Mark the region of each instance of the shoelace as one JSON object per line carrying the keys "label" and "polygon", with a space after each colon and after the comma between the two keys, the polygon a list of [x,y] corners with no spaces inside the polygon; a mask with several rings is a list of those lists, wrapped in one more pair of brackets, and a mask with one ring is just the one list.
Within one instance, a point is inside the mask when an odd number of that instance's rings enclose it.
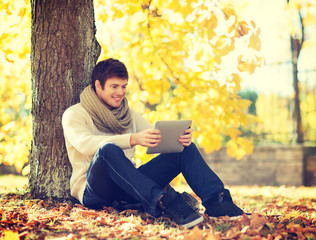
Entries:
{"label": "shoelace", "polygon": [[230,195],[228,194],[230,193],[221,192],[220,194],[219,192],[218,201],[219,203],[226,202],[232,202],[232,199]]}
{"label": "shoelace", "polygon": [[223,192],[219,193],[218,203],[219,202],[220,203],[224,201],[224,192]]}

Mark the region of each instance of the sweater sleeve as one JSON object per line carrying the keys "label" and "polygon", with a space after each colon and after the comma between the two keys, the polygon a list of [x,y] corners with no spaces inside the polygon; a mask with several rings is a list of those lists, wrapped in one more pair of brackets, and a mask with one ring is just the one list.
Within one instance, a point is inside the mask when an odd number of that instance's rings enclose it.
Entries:
{"label": "sweater sleeve", "polygon": [[141,115],[135,111],[134,112],[133,117],[135,118],[136,126],[136,132],[140,132],[147,129],[154,128],[154,126],[149,122]]}
{"label": "sweater sleeve", "polygon": [[95,154],[98,149],[107,143],[113,143],[123,149],[131,148],[130,143],[130,133],[118,135],[98,135],[93,132],[94,125],[92,120],[84,109],[76,106],[72,108],[67,109],[63,115],[62,120],[62,124],[64,132],[64,136],[69,143],[71,145],[78,151],[82,154],[91,156]]}

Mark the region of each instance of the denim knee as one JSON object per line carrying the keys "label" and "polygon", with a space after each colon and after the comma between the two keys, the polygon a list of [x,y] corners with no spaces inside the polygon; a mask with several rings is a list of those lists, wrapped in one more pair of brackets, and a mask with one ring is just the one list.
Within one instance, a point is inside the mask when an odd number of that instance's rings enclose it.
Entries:
{"label": "denim knee", "polygon": [[101,155],[106,158],[106,155],[107,157],[110,153],[111,156],[116,153],[120,153],[124,151],[123,150],[115,144],[113,143],[108,143],[104,144],[99,150],[98,149],[99,155]]}
{"label": "denim knee", "polygon": [[186,155],[190,155],[191,156],[196,154],[196,153],[200,154],[200,153],[196,145],[192,142],[189,146],[185,146],[183,152],[182,150],[182,154]]}
{"label": "denim knee", "polygon": [[115,155],[124,153],[122,149],[116,145],[112,143],[107,143],[98,149],[93,158],[90,164],[90,169],[91,167],[91,166],[96,164],[98,161],[98,163],[102,163],[106,158],[108,161],[112,159]]}
{"label": "denim knee", "polygon": [[194,143],[193,142],[188,146],[184,147],[184,150],[190,151],[194,151],[198,150],[198,149]]}

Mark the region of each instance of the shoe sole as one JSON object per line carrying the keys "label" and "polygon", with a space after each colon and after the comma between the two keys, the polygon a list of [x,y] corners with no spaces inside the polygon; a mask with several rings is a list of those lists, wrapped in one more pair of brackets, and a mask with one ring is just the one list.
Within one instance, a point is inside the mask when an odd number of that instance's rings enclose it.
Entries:
{"label": "shoe sole", "polygon": [[[237,215],[239,216],[235,216],[229,217],[231,221],[233,221],[237,219],[242,217],[244,215]],[[252,214],[250,213],[246,213],[246,216],[249,218],[251,218]],[[219,218],[217,217],[210,217],[210,219]],[[219,217],[221,217],[220,215]]]}
{"label": "shoe sole", "polygon": [[199,218],[193,221],[183,225],[180,225],[184,228],[191,228],[200,223],[204,220],[203,216],[200,216]]}
{"label": "shoe sole", "polygon": [[[235,220],[243,216],[244,215],[238,215],[240,216],[236,216],[230,217],[230,220]],[[252,214],[250,213],[245,213],[248,218],[251,218]]]}

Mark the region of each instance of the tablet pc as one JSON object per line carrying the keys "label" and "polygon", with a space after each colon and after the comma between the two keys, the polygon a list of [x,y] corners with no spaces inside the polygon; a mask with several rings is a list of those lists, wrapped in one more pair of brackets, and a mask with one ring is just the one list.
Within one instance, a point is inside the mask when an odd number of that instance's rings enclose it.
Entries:
{"label": "tablet pc", "polygon": [[160,130],[161,137],[161,141],[156,147],[148,148],[147,149],[147,154],[160,153],[169,153],[182,152],[184,148],[184,147],[179,141],[179,137],[184,134],[184,131],[190,127],[192,123],[192,120],[166,120],[164,121],[157,121],[155,124],[155,128]]}

